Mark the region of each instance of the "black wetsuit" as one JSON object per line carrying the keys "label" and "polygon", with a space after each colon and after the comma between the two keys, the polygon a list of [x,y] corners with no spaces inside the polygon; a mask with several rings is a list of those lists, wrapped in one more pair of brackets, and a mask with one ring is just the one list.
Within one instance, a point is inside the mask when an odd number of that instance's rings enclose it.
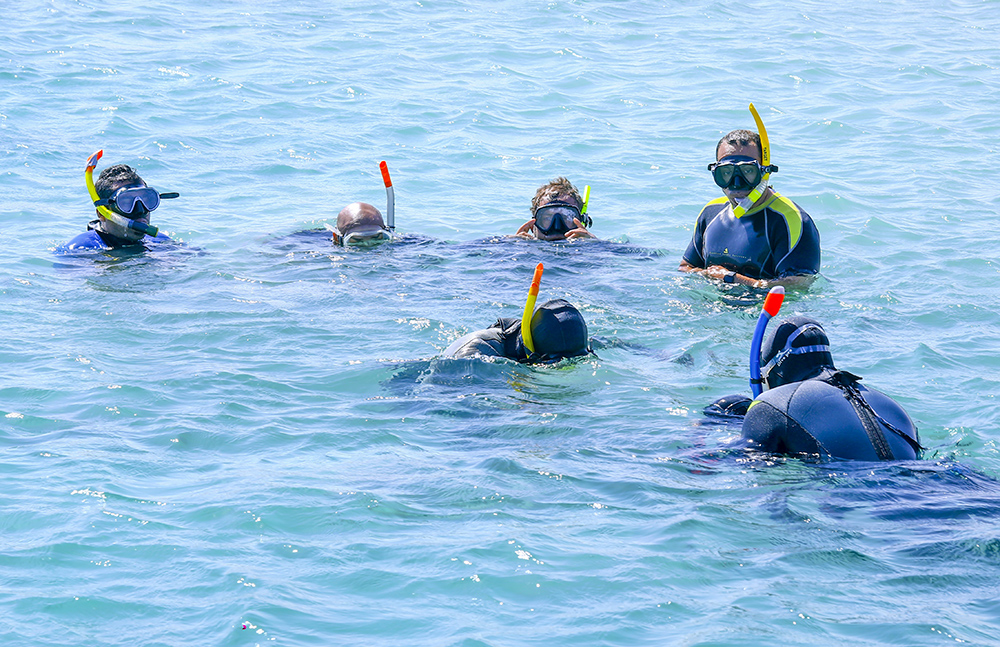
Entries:
{"label": "black wetsuit", "polygon": [[521,320],[514,318],[502,318],[488,328],[470,333],[453,342],[444,352],[444,357],[459,358],[466,358],[476,356],[503,357],[520,362],[527,362],[528,354],[521,338]]}
{"label": "black wetsuit", "polygon": [[825,457],[871,461],[886,460],[908,460],[917,458],[920,447],[916,428],[902,407],[881,392],[864,387],[857,382],[858,377],[846,372],[826,369],[816,377],[784,385],[764,392],[751,403],[743,422],[742,433],[750,448],[775,453],[818,455]]}
{"label": "black wetsuit", "polygon": [[764,204],[738,218],[733,215],[732,207],[727,198],[723,197],[708,203],[699,214],[693,236],[682,259],[692,266],[702,268],[719,265],[754,279],[772,279],[795,275],[817,274],[820,267],[820,243],[818,230],[809,215],[791,201],[775,192]]}

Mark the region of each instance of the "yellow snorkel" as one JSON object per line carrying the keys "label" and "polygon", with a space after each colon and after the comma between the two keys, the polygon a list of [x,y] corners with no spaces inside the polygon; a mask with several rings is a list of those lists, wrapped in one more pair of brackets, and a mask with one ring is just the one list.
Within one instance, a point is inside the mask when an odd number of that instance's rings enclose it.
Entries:
{"label": "yellow snorkel", "polygon": [[152,237],[158,236],[158,228],[154,226],[140,223],[116,213],[105,206],[95,204],[100,201],[100,197],[97,192],[93,178],[93,172],[103,153],[103,148],[93,154],[88,159],[85,174],[86,185],[91,199],[94,203],[99,214],[106,219],[124,228],[135,230]]}
{"label": "yellow snorkel", "polygon": [[583,200],[583,204],[580,210],[582,223],[585,227],[589,227],[593,222],[591,218],[587,214],[591,189],[590,185],[586,185],[584,191]]}
{"label": "yellow snorkel", "polygon": [[[771,172],[767,171],[762,176],[761,181],[749,194],[745,199],[740,200],[738,205],[733,208],[733,213],[735,217],[740,218],[757,202],[768,188],[768,179]],[[762,166],[767,170],[770,166],[770,157],[769,142],[766,129],[752,101],[749,105],[749,109],[755,121],[760,139],[761,145]]]}
{"label": "yellow snorkel", "polygon": [[527,300],[523,312],[521,324],[521,336],[524,344],[530,354],[535,352],[533,341],[531,335],[530,324],[539,290],[543,269],[543,264],[539,262],[535,269]]}

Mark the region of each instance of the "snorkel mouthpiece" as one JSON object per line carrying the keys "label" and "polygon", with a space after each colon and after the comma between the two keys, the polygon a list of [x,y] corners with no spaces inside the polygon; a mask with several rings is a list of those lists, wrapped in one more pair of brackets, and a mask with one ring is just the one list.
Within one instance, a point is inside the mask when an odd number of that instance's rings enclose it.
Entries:
{"label": "snorkel mouthpiece", "polygon": [[394,191],[386,161],[381,161],[379,166],[386,189],[387,197],[387,225],[389,229],[394,231]]}
{"label": "snorkel mouthpiece", "polygon": [[521,326],[521,334],[523,342],[528,351],[533,354],[535,350],[531,334],[530,324],[540,287],[540,283],[543,271],[543,264],[539,262],[535,269],[522,317]]}
{"label": "snorkel mouthpiece", "polygon": [[771,288],[765,299],[762,311],[759,316],[753,335],[750,352],[750,385],[754,399],[762,393],[761,383],[760,350],[766,328],[771,318],[777,315],[782,305],[785,294],[784,286],[778,286]]}
{"label": "snorkel mouthpiece", "polygon": [[[158,236],[158,228],[154,226],[135,221],[116,213],[102,204],[96,204],[102,201],[97,192],[93,178],[93,172],[98,162],[103,155],[103,148],[91,155],[88,159],[85,174],[85,179],[89,195],[99,214],[106,219],[122,227],[136,231],[152,237]],[[160,194],[164,198],[176,198],[179,194]]]}

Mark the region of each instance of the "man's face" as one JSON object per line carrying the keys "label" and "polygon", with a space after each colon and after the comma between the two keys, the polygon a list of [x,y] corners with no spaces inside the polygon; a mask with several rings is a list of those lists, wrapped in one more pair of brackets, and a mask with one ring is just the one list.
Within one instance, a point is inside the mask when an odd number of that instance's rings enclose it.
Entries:
{"label": "man's face", "polygon": [[[762,154],[755,142],[751,142],[745,146],[738,143],[734,145],[724,141],[719,147],[718,151],[717,162],[721,161],[729,157],[738,156],[753,157],[758,163],[762,163]],[[723,189],[724,194],[732,200],[742,199],[747,197],[753,188],[738,191],[737,190]]]}
{"label": "man's face", "polygon": [[[538,208],[536,210],[536,218],[540,210],[547,205],[558,203],[573,205],[577,208],[577,213],[575,217],[579,217],[579,210],[582,206],[580,202],[571,194],[567,193],[553,193],[540,200]],[[542,240],[565,240],[565,231],[556,231],[550,234],[546,234],[535,224],[534,231],[536,238]],[[576,228],[575,224],[566,223],[572,228]]]}
{"label": "man's face", "polygon": [[[104,231],[116,237],[131,241],[138,241],[142,239],[144,234],[140,232],[127,228],[122,227],[112,222],[102,219]],[[150,217],[149,211],[139,201],[131,213],[123,213],[114,203],[109,206],[112,211],[142,224],[148,224]],[[139,188],[147,186],[144,182],[133,182],[115,185],[111,195],[123,188]]]}

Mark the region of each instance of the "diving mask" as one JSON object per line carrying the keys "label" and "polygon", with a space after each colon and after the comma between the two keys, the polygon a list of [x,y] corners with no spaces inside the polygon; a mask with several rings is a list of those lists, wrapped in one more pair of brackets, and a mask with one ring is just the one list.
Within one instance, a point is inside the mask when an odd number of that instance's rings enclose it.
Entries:
{"label": "diving mask", "polygon": [[341,241],[344,246],[357,246],[368,247],[377,245],[392,240],[392,235],[390,231],[386,229],[381,229],[374,232],[360,232],[356,231],[348,234],[342,237]]}
{"label": "diving mask", "polygon": [[371,247],[392,240],[393,236],[391,231],[385,228],[379,227],[359,227],[355,228],[345,235],[341,234],[338,228],[328,223],[324,223],[325,228],[333,234],[333,243],[344,246]]}
{"label": "diving mask", "polygon": [[718,162],[707,165],[712,174],[715,182],[720,188],[736,191],[748,191],[759,185],[766,174],[777,171],[778,167],[774,165],[763,166],[753,158],[745,156],[729,156]]}
{"label": "diving mask", "polygon": [[138,205],[142,205],[143,213],[153,212],[159,205],[161,199],[171,199],[179,197],[179,193],[158,193],[154,188],[145,186],[137,187],[122,187],[114,192],[112,196],[94,201],[95,206],[112,206],[119,212],[126,215],[130,215],[136,212]]}
{"label": "diving mask", "polygon": [[564,234],[569,231],[578,228],[574,220],[578,220],[585,227],[593,223],[589,216],[584,215],[576,205],[562,202],[553,202],[537,208],[534,213],[535,225],[543,234],[548,235]]}

